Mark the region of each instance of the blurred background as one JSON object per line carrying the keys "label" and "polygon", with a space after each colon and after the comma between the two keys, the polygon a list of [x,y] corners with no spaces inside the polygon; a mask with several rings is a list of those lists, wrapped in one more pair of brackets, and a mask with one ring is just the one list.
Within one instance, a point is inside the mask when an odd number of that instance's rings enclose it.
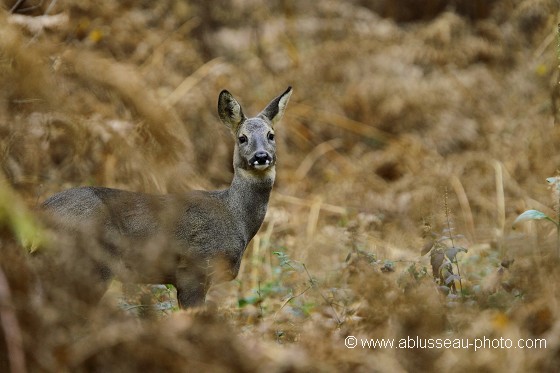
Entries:
{"label": "blurred background", "polygon": [[[240,101],[247,115],[255,115],[290,84],[295,88],[285,116],[276,130],[278,145],[277,179],[265,224],[247,251],[239,279],[211,291],[209,298],[243,334],[269,341],[272,350],[260,351],[251,359],[241,346],[222,360],[208,352],[217,370],[236,362],[243,369],[367,368],[376,359],[379,370],[420,368],[457,369],[477,355],[476,364],[487,369],[510,366],[512,352],[425,351],[396,355],[388,351],[350,351],[343,347],[342,338],[355,329],[379,335],[458,333],[510,335],[551,335],[560,328],[557,284],[556,231],[550,222],[528,222],[513,231],[511,222],[523,211],[535,208],[555,217],[558,201],[544,180],[559,172],[559,3],[553,0],[366,0],[266,1],[249,0],[73,1],[4,0],[0,2],[0,179],[7,195],[6,211],[32,210],[49,195],[72,186],[99,185],[152,193],[178,193],[190,189],[218,189],[227,187],[232,177],[233,140],[217,117],[217,96],[226,88]],[[420,254],[433,241],[450,233],[470,252],[461,254],[463,286],[471,297],[455,311],[449,311],[449,298],[439,298],[433,284],[430,256]],[[124,350],[89,350],[84,346],[70,358],[51,354],[49,344],[32,365],[47,370],[62,366],[85,370],[113,362]],[[520,367],[553,371],[560,360],[560,343],[556,337],[546,351],[515,355]],[[190,323],[219,329],[213,315],[201,320],[178,311],[182,333],[199,335]],[[168,326],[148,324],[138,337],[164,341]],[[75,338],[74,332],[60,332],[58,348]],[[6,270],[12,285],[22,273]],[[330,338],[318,349],[312,340]],[[34,346],[23,330],[25,347]],[[185,352],[195,348],[183,340]],[[318,291],[299,294],[309,286]],[[283,340],[291,346],[275,349]],[[205,348],[219,342],[204,340]],[[41,318],[36,324],[53,326]],[[518,268],[507,268],[512,258]]]}

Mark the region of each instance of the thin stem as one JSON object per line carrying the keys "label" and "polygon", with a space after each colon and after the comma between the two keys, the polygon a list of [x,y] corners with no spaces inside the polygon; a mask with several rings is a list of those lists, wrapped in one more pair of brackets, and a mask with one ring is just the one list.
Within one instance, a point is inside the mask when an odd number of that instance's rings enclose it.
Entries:
{"label": "thin stem", "polygon": [[13,13],[17,11],[19,7],[23,2],[25,0],[18,0],[12,7],[9,11],[11,13]]}
{"label": "thin stem", "polygon": [[260,318],[262,319],[264,314],[263,305],[262,307],[263,298],[262,300],[261,283],[259,279],[258,284],[258,291],[257,293],[259,297],[259,301],[258,301],[260,312]]}
{"label": "thin stem", "polygon": [[[444,202],[445,214],[448,232],[452,247],[455,247],[454,243],[453,234],[451,228],[451,223],[449,207],[448,202],[448,192],[447,187],[445,187],[444,198]],[[464,295],[462,285],[462,279],[458,262],[457,258],[455,255],[454,262],[456,265],[459,278],[459,282],[461,295],[463,297]]]}
{"label": "thin stem", "polygon": [[296,295],[292,295],[287,298],[281,306],[275,313],[274,318],[276,318],[276,315],[292,300],[304,294],[313,287],[310,285],[304,290],[298,294]]}
{"label": "thin stem", "polygon": [[560,259],[560,220],[557,225],[556,223],[556,254]]}
{"label": "thin stem", "polygon": [[[320,289],[316,288],[318,292],[326,303],[329,305],[332,310],[338,325],[342,325],[342,323],[334,307],[332,302],[327,299],[320,290]],[[309,279],[310,285],[311,287],[315,287],[315,282],[311,276],[305,264],[303,262],[302,264],[304,269]]]}
{"label": "thin stem", "polygon": [[556,209],[557,219],[556,223],[557,235],[557,255],[560,259],[560,184],[558,178],[556,180],[556,186],[557,204]]}

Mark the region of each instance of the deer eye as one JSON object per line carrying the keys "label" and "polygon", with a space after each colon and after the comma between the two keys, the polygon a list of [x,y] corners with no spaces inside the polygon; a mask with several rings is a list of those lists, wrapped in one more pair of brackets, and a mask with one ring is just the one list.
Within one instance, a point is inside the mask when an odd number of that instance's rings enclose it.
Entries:
{"label": "deer eye", "polygon": [[238,138],[240,139],[238,139],[240,144],[244,144],[247,143],[248,139],[247,136],[243,135]]}
{"label": "deer eye", "polygon": [[270,141],[274,141],[275,137],[275,135],[273,133],[269,132],[268,135],[268,140]]}

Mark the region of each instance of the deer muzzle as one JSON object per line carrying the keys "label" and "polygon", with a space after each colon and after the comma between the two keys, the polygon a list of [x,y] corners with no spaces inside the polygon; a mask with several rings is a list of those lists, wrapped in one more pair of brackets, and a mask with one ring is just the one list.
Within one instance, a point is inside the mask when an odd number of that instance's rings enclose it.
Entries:
{"label": "deer muzzle", "polygon": [[263,151],[259,151],[254,154],[249,160],[249,166],[253,168],[258,170],[262,170],[266,169],[272,165],[273,165],[273,157],[267,152]]}

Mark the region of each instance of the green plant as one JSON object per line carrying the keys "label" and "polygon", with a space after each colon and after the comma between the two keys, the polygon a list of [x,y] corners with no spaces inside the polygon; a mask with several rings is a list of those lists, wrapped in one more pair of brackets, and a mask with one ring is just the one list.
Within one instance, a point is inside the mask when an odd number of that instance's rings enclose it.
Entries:
{"label": "green plant", "polygon": [[[311,289],[315,289],[324,301],[331,309],[338,326],[339,325],[343,324],[335,309],[332,301],[327,298],[318,286],[319,281],[310,274],[305,263],[301,263],[290,259],[288,255],[278,251],[273,253],[280,258],[281,266],[286,267],[301,273],[303,270],[297,268],[302,268],[307,277],[307,287],[297,295],[292,295],[285,300],[280,309],[293,300],[301,296]],[[303,303],[301,307],[304,314],[308,314],[313,305],[308,303]]]}
{"label": "green plant", "polygon": [[[457,257],[460,252],[469,252],[465,247],[457,245],[457,239],[464,237],[459,234],[454,234],[454,229],[452,222],[448,201],[448,194],[446,189],[444,195],[444,206],[445,226],[441,233],[433,232],[430,225],[425,223],[425,235],[431,238],[422,250],[422,256],[430,252],[430,261],[434,278],[442,290],[449,292],[456,293],[456,287],[455,282],[458,281],[461,295],[464,295],[461,272]],[[455,274],[452,266],[454,265],[458,273]]]}
{"label": "green plant", "polygon": [[238,307],[242,308],[248,305],[259,305],[261,308],[261,314],[262,312],[262,303],[265,298],[283,292],[290,290],[281,285],[277,279],[274,279],[270,281],[263,284],[259,283],[257,289],[252,289],[251,294],[246,296],[238,298]]}
{"label": "green plant", "polygon": [[[274,277],[263,285],[259,284],[258,289],[252,289],[251,294],[238,299],[238,306],[241,308],[250,304],[259,306],[261,310],[261,317],[263,313],[263,304],[266,299],[278,295],[283,294],[281,303],[276,312],[277,313],[289,304],[299,313],[303,315],[310,315],[316,305],[316,301],[304,299],[303,296],[309,291],[314,289],[324,302],[327,305],[331,308],[334,319],[338,325],[343,324],[334,307],[333,301],[328,298],[321,289],[319,285],[319,280],[313,277],[304,263],[291,259],[289,255],[282,251],[274,251],[273,253],[279,260],[278,267],[273,268]],[[294,287],[285,283],[285,277],[289,275],[302,276],[306,277],[305,284],[305,288],[296,292]]]}
{"label": "green plant", "polygon": [[[293,262],[288,255],[281,251],[276,251],[272,253],[279,259],[279,265],[271,268],[271,276],[263,283],[259,281],[257,286],[251,289],[250,293],[239,297],[237,302],[239,309],[249,305],[259,306],[260,316],[262,317],[267,308],[265,304],[267,299],[282,295],[287,293],[288,297],[292,297],[293,291],[291,287],[284,284],[283,276],[289,272],[297,272],[302,269],[298,267],[298,263]],[[263,265],[263,263],[259,263],[259,265]]]}
{"label": "green plant", "polygon": [[46,241],[45,233],[36,218],[28,209],[23,202],[20,196],[19,197],[9,185],[0,170],[0,228],[4,226],[8,228],[14,235],[22,246],[26,248],[29,252],[33,252]]}
{"label": "green plant", "polygon": [[556,242],[557,250],[557,254],[560,258],[560,176],[555,177],[550,177],[546,179],[552,191],[552,196],[554,203],[554,210],[556,214],[555,219],[549,216],[543,212],[533,209],[528,210],[524,212],[517,217],[513,223],[513,227],[515,230],[515,225],[522,222],[533,220],[544,220],[548,221],[552,223],[556,226],[557,238]]}

